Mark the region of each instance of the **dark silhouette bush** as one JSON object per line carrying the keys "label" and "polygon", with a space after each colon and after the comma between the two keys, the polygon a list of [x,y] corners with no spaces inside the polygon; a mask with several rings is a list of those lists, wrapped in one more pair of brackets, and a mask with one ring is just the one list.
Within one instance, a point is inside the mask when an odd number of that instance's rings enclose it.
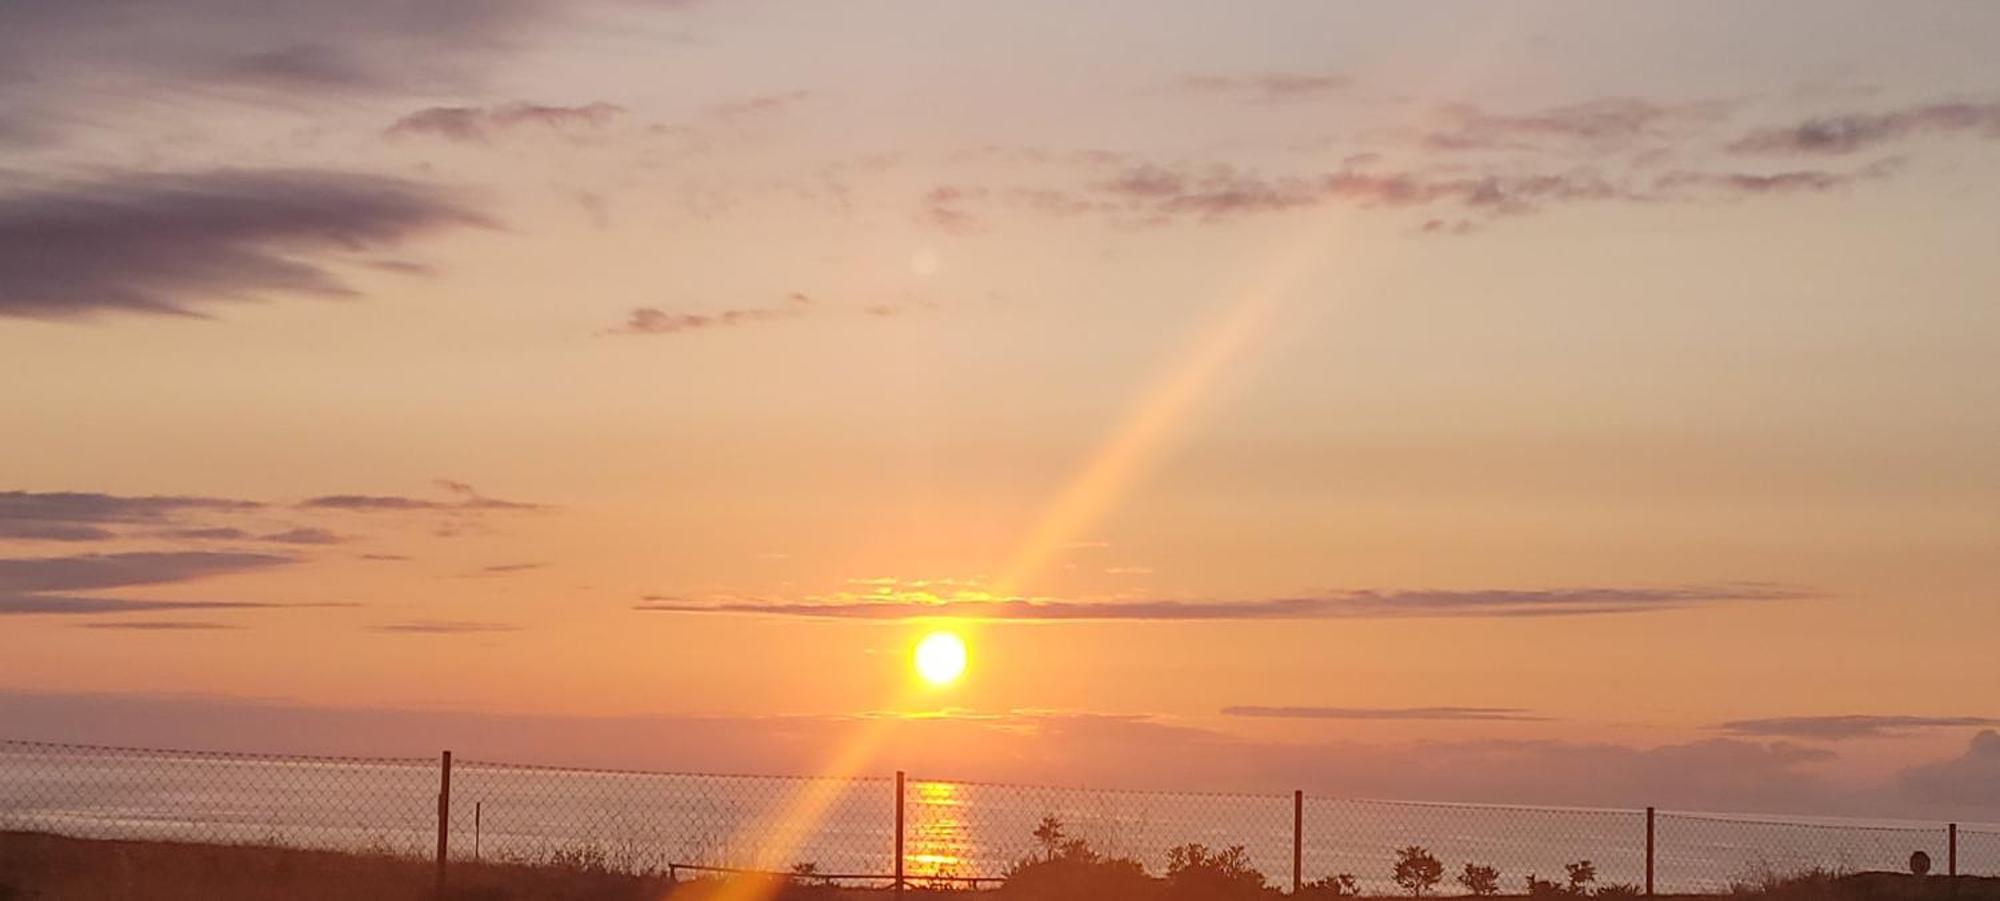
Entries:
{"label": "dark silhouette bush", "polygon": [[1484,897],[1498,894],[1500,873],[1497,868],[1489,865],[1480,865],[1467,862],[1457,879],[1458,883],[1474,896]]}
{"label": "dark silhouette bush", "polygon": [[1095,901],[1100,898],[1147,899],[1159,894],[1160,884],[1147,875],[1139,862],[1124,858],[1107,858],[1090,848],[1085,840],[1066,837],[1060,820],[1047,816],[1033,834],[1044,850],[1041,856],[1021,859],[1006,870],[1000,892],[1012,896],[1047,901]]}
{"label": "dark silhouette bush", "polygon": [[1441,881],[1443,874],[1443,864],[1426,849],[1420,846],[1410,846],[1397,850],[1397,858],[1392,873],[1394,883],[1411,893],[1413,897],[1421,897]]}
{"label": "dark silhouette bush", "polygon": [[1191,843],[1169,849],[1165,888],[1167,897],[1181,901],[1234,901],[1238,899],[1257,899],[1277,891],[1266,885],[1266,876],[1249,864],[1244,847],[1239,845],[1219,850],[1210,850],[1205,845]]}

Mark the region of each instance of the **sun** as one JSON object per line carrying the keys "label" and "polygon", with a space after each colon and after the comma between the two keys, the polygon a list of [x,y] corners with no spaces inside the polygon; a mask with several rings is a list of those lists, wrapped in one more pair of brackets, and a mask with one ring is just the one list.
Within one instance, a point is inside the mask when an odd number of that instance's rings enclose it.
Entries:
{"label": "sun", "polygon": [[967,651],[964,642],[954,633],[940,631],[929,634],[917,644],[914,654],[914,666],[921,679],[934,686],[944,686],[956,681],[964,671],[967,659]]}

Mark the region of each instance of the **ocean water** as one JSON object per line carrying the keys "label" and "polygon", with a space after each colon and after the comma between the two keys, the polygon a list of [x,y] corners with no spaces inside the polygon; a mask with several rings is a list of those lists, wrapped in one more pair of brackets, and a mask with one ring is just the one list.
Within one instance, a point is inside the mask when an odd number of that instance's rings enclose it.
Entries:
{"label": "ocean water", "polygon": [[[893,872],[896,853],[896,783],[889,778],[841,779],[634,772],[535,767],[460,760],[453,765],[448,841],[453,857],[540,860],[567,857],[634,871],[663,870],[674,864],[781,870],[808,863],[822,874],[882,877]],[[0,742],[0,829],[45,831],[81,837],[248,843],[431,855],[437,835],[440,768],[437,760],[278,757],[134,750]],[[1134,858],[1158,874],[1174,845],[1243,846],[1251,862],[1281,887],[1290,882],[1294,821],[1293,797],[1084,789],[911,779],[904,784],[904,867],[910,878],[1001,876],[1010,863],[1041,851],[1033,831],[1048,816],[1104,854]],[[1519,891],[1526,875],[1561,879],[1567,862],[1591,860],[1600,883],[1643,884],[1647,822],[1643,811],[1417,803],[1307,797],[1298,810],[1301,868],[1305,879],[1348,873],[1366,890],[1393,894],[1390,872],[1396,848],[1423,845],[1446,864],[1445,894],[1457,888],[1450,878],[1467,861],[1497,866],[1505,891]],[[1944,824],[1660,812],[1655,821],[1655,883],[1660,892],[1724,891],[1735,881],[1820,867],[1838,870],[1903,870],[1913,851],[1925,851],[1943,872],[1948,849]],[[1960,828],[1959,871],[2000,874],[2000,830]]]}

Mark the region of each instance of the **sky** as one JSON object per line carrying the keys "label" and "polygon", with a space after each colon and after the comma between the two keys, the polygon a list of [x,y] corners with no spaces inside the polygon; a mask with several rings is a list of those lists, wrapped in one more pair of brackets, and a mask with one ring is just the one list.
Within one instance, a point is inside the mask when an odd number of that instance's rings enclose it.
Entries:
{"label": "sky", "polygon": [[[1493,801],[2000,818],[2000,606],[2000,178],[2000,6],[1980,3],[937,3],[744,0],[19,1],[0,7],[0,644],[0,717],[6,737],[325,753],[459,753],[536,762],[820,773],[842,747],[869,773]],[[913,685],[910,648],[941,627],[970,645],[967,676],[944,690]]]}

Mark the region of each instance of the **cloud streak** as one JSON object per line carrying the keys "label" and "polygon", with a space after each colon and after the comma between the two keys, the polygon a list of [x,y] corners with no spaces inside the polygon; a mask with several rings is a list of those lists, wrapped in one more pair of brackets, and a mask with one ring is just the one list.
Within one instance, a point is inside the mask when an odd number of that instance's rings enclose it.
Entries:
{"label": "cloud streak", "polygon": [[1393,708],[1242,705],[1225,707],[1220,711],[1222,715],[1231,717],[1367,721],[1545,721],[1547,717],[1536,715],[1524,708],[1442,706]]}
{"label": "cloud streak", "polygon": [[432,137],[460,143],[486,143],[503,133],[529,128],[551,133],[575,132],[601,129],[626,112],[622,107],[604,102],[573,106],[547,105],[518,101],[489,107],[430,107],[405,116],[386,128],[385,134],[391,137]]}
{"label": "cloud streak", "polygon": [[1667,588],[1581,588],[1541,589],[1362,591],[1244,601],[1076,601],[1041,599],[963,600],[930,601],[845,599],[826,601],[736,600],[702,604],[671,598],[650,597],[633,609],[650,612],[751,614],[826,619],[898,620],[928,618],[1041,621],[1232,621],[1442,617],[1545,617],[1650,612],[1721,604],[1811,598],[1812,592],[1774,585],[1748,584]]}
{"label": "cloud streak", "polygon": [[1972,716],[1863,715],[1840,715],[1781,717],[1730,721],[1719,725],[1724,732],[1746,736],[1833,740],[1903,736],[1915,731],[1932,729],[2000,726],[2000,718]]}
{"label": "cloud streak", "polygon": [[724,328],[756,323],[796,319],[807,315],[814,308],[811,298],[796,292],[787,296],[781,304],[758,307],[732,308],[714,312],[673,312],[653,307],[634,308],[623,324],[610,330],[611,334],[632,335],[668,335],[713,328]]}
{"label": "cloud streak", "polygon": [[397,178],[313,170],[222,170],[204,172],[123,174],[90,181],[60,183],[0,196],[0,316],[66,319],[111,312],[198,316],[210,304],[289,296],[347,298],[358,294],[322,262],[329,256],[398,247],[423,234],[448,228],[491,225],[490,221],[434,188]]}
{"label": "cloud streak", "polygon": [[1923,136],[1969,136],[1990,140],[2000,139],[2000,102],[1973,103],[1950,102],[1925,104],[1886,112],[1847,114],[1814,118],[1783,127],[1758,129],[1744,135],[1728,147],[1734,153],[1756,155],[1828,156],[1854,154],[1886,144]]}

